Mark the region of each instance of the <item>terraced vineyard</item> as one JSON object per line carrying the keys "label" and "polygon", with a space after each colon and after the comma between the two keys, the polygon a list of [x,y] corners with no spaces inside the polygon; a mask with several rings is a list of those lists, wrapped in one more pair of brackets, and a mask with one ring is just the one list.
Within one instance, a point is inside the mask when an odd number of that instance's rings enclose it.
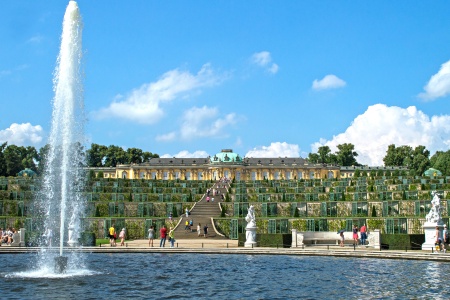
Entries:
{"label": "terraced vineyard", "polygon": [[[422,228],[426,215],[430,208],[431,191],[436,190],[441,194],[441,210],[444,221],[448,223],[450,201],[446,201],[450,190],[450,177],[410,177],[404,176],[386,177],[382,176],[338,179],[233,181],[223,202],[216,201],[213,205],[218,205],[223,210],[221,214],[213,216],[215,227],[229,238],[235,239],[239,233],[245,232],[245,216],[250,205],[254,205],[256,213],[259,233],[289,233],[293,227],[301,231],[336,231],[342,229],[350,230],[354,224],[360,226],[365,222],[370,230],[379,229],[384,233],[423,233]],[[191,209],[196,202],[202,199],[207,189],[213,186],[213,181],[98,179],[87,181],[85,193],[86,199],[85,216],[82,223],[85,231],[92,232],[99,238],[106,236],[108,229],[113,223],[117,229],[127,228],[128,238],[145,238],[148,229],[152,224],[158,229],[162,224],[175,225],[186,208]],[[0,227],[26,228],[29,233],[40,234],[43,230],[39,214],[34,204],[40,199],[33,200],[39,185],[38,179],[10,177],[0,179]],[[172,222],[167,218],[171,212],[173,218]]]}

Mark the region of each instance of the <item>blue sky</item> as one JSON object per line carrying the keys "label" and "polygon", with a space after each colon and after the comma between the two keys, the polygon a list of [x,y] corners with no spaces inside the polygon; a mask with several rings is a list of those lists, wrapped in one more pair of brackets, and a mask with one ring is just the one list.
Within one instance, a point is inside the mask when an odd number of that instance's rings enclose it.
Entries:
{"label": "blue sky", "polygon": [[[447,1],[331,1],[96,1],[78,0],[84,25],[83,38],[84,99],[88,121],[86,127],[87,144],[118,145],[125,148],[135,147],[161,155],[181,157],[213,155],[224,148],[230,148],[241,155],[252,157],[304,157],[321,145],[329,145],[334,151],[337,144],[348,142],[355,145],[359,161],[369,165],[380,165],[388,145],[424,145],[433,153],[438,150],[448,150],[450,145],[450,6]],[[58,54],[63,17],[68,1],[8,1],[0,3],[0,142],[7,141],[11,144],[43,146],[50,130],[51,102],[53,95],[52,78]]]}

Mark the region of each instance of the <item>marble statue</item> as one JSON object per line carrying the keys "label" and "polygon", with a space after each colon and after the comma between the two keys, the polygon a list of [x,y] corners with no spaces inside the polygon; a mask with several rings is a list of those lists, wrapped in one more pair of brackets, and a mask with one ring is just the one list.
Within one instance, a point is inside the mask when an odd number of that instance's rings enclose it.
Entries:
{"label": "marble statue", "polygon": [[246,230],[246,241],[244,245],[246,247],[252,247],[256,246],[257,242],[256,241],[256,229],[257,229],[256,225],[256,221],[254,207],[255,206],[251,205],[248,210],[247,217],[246,215],[245,219],[247,223]]}
{"label": "marble statue", "polygon": [[437,224],[441,222],[440,203],[440,195],[435,191],[432,192],[433,198],[431,202],[431,208],[429,212],[426,216],[426,222],[429,223],[433,223]]}
{"label": "marble statue", "polygon": [[255,216],[254,207],[255,206],[251,205],[248,210],[247,217],[246,215],[245,219],[247,222],[247,227],[256,227],[256,221]]}
{"label": "marble statue", "polygon": [[432,192],[431,208],[426,217],[426,221],[423,226],[424,231],[425,235],[425,243],[422,244],[422,250],[427,250],[434,249],[437,238],[436,235],[442,236],[443,229],[444,223],[441,217],[440,206],[440,195],[435,191]]}

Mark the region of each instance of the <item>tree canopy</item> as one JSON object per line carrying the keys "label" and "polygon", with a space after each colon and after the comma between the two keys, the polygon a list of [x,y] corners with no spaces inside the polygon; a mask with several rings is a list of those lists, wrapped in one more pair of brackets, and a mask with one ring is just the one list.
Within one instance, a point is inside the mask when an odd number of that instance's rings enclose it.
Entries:
{"label": "tree canopy", "polygon": [[319,147],[317,153],[309,153],[307,160],[312,163],[318,163],[337,164],[343,166],[357,166],[361,165],[357,162],[356,158],[358,154],[354,149],[354,145],[350,143],[345,143],[343,144],[337,145],[338,151],[331,153],[331,149],[327,146],[323,146]]}
{"label": "tree canopy", "polygon": [[[45,145],[37,151],[35,147],[30,146],[24,147],[25,146],[8,145],[7,142],[0,144],[0,176],[15,176],[21,171],[28,168],[40,174],[44,171],[45,159],[49,150],[49,145]],[[152,158],[158,158],[159,155],[136,148],[129,148],[125,151],[123,148],[114,145],[106,146],[93,143],[90,149],[84,151],[82,145],[74,145],[80,153],[80,155],[86,155],[86,166],[91,167],[114,167],[118,164],[142,163]]]}

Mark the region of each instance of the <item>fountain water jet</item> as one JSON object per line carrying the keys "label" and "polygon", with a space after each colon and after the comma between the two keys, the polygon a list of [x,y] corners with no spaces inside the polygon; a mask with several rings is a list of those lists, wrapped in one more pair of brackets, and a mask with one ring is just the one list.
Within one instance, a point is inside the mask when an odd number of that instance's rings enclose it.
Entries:
{"label": "fountain water jet", "polygon": [[[85,174],[83,170],[84,162],[83,150],[84,138],[84,106],[81,73],[82,43],[82,23],[77,3],[71,0],[68,5],[64,17],[60,50],[54,75],[54,91],[52,121],[44,172],[42,188],[37,198],[42,203],[41,212],[45,214],[44,227],[52,229],[56,234],[59,228],[59,257],[54,258],[56,273],[65,272],[67,261],[63,256],[66,229],[66,220],[71,212],[70,220],[72,233],[76,237],[80,230],[80,219],[84,204],[82,193],[84,185]],[[44,266],[49,263],[49,251],[43,251],[41,262]],[[54,238],[58,238],[57,233]]]}

